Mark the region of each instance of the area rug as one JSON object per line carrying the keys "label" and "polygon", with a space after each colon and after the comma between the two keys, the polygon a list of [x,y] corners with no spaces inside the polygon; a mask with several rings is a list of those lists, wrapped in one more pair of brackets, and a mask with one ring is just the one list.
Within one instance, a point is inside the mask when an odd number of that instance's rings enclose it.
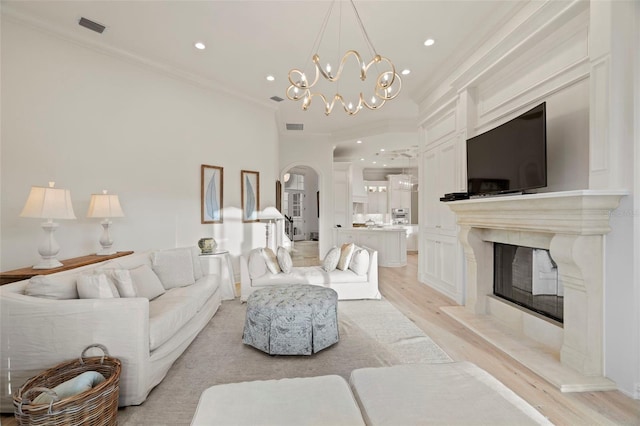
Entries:
{"label": "area rug", "polygon": [[171,368],[165,379],[150,394],[143,405],[120,409],[118,419],[120,425],[189,425],[201,393],[212,385],[253,380],[260,380],[337,374],[348,379],[352,370],[365,367],[373,367],[415,363],[435,363],[452,362],[451,358],[413,323],[388,302],[384,300],[350,301],[339,301],[338,311],[340,342],[312,356],[271,356],[241,343],[246,307],[237,300],[224,302],[212,320]]}

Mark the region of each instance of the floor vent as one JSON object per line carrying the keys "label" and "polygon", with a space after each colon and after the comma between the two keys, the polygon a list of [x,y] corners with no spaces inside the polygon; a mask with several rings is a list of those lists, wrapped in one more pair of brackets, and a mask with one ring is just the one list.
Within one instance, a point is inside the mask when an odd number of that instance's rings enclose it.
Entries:
{"label": "floor vent", "polygon": [[105,26],[90,20],[83,17],[82,16],[79,22],[79,25],[96,32],[102,34],[106,27]]}
{"label": "floor vent", "polygon": [[289,130],[295,130],[302,131],[303,129],[303,124],[299,123],[286,123],[286,129]]}
{"label": "floor vent", "polygon": [[270,99],[276,102],[282,102],[284,99],[278,96],[273,95]]}

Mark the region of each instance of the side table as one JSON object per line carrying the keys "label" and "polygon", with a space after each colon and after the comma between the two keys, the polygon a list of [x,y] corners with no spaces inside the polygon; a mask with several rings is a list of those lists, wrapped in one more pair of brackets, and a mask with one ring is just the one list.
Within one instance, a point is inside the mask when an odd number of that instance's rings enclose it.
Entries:
{"label": "side table", "polygon": [[221,278],[221,282],[222,300],[231,300],[238,296],[236,289],[236,286],[234,273],[230,255],[227,250],[218,250],[211,253],[203,254],[199,255],[205,273],[209,274],[214,273],[218,273]]}

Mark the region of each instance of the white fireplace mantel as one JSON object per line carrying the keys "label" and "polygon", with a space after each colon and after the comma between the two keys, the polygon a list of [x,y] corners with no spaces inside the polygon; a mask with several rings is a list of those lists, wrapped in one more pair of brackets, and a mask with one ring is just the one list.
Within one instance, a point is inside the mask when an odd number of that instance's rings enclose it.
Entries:
{"label": "white fireplace mantel", "polygon": [[[466,296],[464,308],[452,308],[445,310],[456,319],[464,317],[475,323],[482,317],[501,315],[504,309],[489,309],[497,301],[493,296],[493,242],[500,242],[532,247],[549,249],[552,257],[558,266],[558,273],[564,287],[564,324],[556,327],[562,339],[559,352],[560,365],[552,354],[549,363],[541,362],[540,354],[513,356],[564,391],[601,390],[615,388],[614,384],[603,376],[603,341],[604,235],[610,231],[609,222],[611,211],[617,208],[622,197],[629,194],[625,191],[591,190],[572,191],[498,197],[484,197],[446,203],[457,216],[457,222],[460,227],[459,238],[464,248],[466,263]],[[495,324],[509,323],[510,318],[495,318]],[[486,333],[493,336],[501,334],[497,328]],[[539,350],[547,355],[548,346]],[[521,316],[536,316],[522,311]]]}

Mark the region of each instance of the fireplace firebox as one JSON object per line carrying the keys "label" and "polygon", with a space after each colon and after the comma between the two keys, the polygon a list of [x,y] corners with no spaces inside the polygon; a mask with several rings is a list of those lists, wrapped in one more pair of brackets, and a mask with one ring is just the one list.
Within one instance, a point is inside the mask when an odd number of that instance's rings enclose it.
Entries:
{"label": "fireplace firebox", "polygon": [[563,287],[558,278],[558,269],[548,250],[500,243],[494,243],[494,295],[507,300],[558,322],[563,322]]}

